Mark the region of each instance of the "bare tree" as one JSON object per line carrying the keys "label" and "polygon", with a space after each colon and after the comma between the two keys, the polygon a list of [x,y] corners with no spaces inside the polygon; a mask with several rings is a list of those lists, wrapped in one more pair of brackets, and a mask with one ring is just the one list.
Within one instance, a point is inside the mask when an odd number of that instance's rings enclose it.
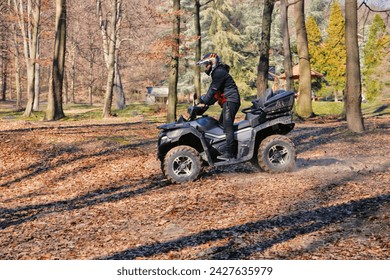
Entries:
{"label": "bare tree", "polygon": [[280,0],[281,20],[281,31],[283,43],[284,62],[284,66],[286,81],[286,89],[292,91],[294,90],[294,85],[292,77],[293,76],[292,69],[292,59],[290,42],[290,38],[288,22],[288,8],[290,5],[288,4],[288,0]]}
{"label": "bare tree", "polygon": [[99,92],[97,82],[101,75],[102,69],[106,68],[103,53],[99,26],[91,23],[96,22],[96,0],[91,0],[83,2],[78,2],[74,1],[69,7],[68,11],[68,20],[71,21],[67,33],[67,65],[70,66],[66,68],[69,87],[69,98],[72,103],[76,103],[76,87],[79,92],[85,93],[85,88],[87,93],[85,97],[80,94],[78,100],[84,101],[86,96],[87,103],[93,105],[94,98],[94,93]]}
{"label": "bare tree", "polygon": [[[7,39],[10,35],[10,23],[6,20],[2,20],[0,23],[0,54],[1,72],[0,77],[1,75],[1,93],[0,100],[6,100],[6,94],[8,85],[7,84],[8,75],[9,71],[8,66],[10,59],[11,55],[11,48],[9,43]],[[9,5],[8,7],[4,1],[0,5],[0,16],[5,19],[9,14]]]}
{"label": "bare tree", "polygon": [[[39,111],[40,98],[41,88],[40,69],[41,68],[39,63],[37,63],[35,67],[35,72],[34,91],[34,95],[33,110],[35,111]],[[37,60],[39,59],[40,53],[40,43],[38,39],[37,48]]]}
{"label": "bare tree", "polygon": [[271,32],[272,16],[273,11],[275,2],[274,0],[265,0],[264,3],[262,22],[262,26],[261,39],[259,47],[260,58],[259,58],[257,82],[257,94],[259,97],[262,96],[265,90],[268,86],[269,57]]}
{"label": "bare tree", "polygon": [[27,71],[27,91],[28,99],[25,111],[23,116],[31,116],[33,109],[33,105],[35,94],[35,71],[37,52],[38,38],[40,22],[40,18],[41,0],[27,0],[26,6],[23,0],[13,0],[13,8],[18,20],[18,24],[23,38],[23,42],[24,56],[26,61]]}
{"label": "bare tree", "polygon": [[[200,9],[201,7],[200,0],[195,0],[194,9],[194,20],[196,40],[195,53],[195,62],[199,61],[201,58],[201,35],[200,14]],[[196,65],[195,64],[194,71],[194,82],[195,92],[200,99],[201,93],[201,77],[200,68]]]}
{"label": "bare tree", "polygon": [[[194,7],[194,16],[195,34],[196,38],[195,55],[195,60],[196,62],[200,60],[201,58],[201,48],[202,43],[201,32],[200,15],[201,7],[206,5],[215,0],[209,0],[202,4],[200,0],[195,0]],[[195,65],[194,72],[194,82],[195,92],[200,99],[201,93],[201,72],[199,67]]]}
{"label": "bare tree", "polygon": [[168,105],[167,120],[168,122],[172,122],[176,120],[177,91],[178,80],[179,62],[179,57],[180,35],[180,0],[173,0],[172,23],[172,49],[170,66],[169,85]]}
{"label": "bare tree", "polygon": [[8,74],[7,68],[9,57],[9,52],[8,47],[6,44],[5,36],[7,35],[4,31],[4,26],[0,26],[3,30],[0,31],[0,44],[1,44],[0,48],[0,52],[1,72],[1,100],[6,100],[7,80],[7,72]]}
{"label": "bare tree", "polygon": [[12,24],[13,34],[13,44],[14,64],[14,75],[15,81],[16,101],[16,105],[15,110],[17,111],[21,111],[22,109],[22,99],[21,84],[20,79],[21,73],[21,67],[19,61],[19,55],[20,57],[19,48],[15,23]]}
{"label": "bare tree", "polygon": [[304,118],[311,117],[313,114],[311,98],[311,70],[309,58],[308,45],[307,35],[305,23],[304,8],[304,0],[300,0],[294,4],[295,26],[296,28],[297,44],[299,60],[299,95],[297,103],[297,108],[296,113],[300,116]]}
{"label": "bare tree", "polygon": [[356,0],[346,0],[345,14],[346,22],[345,28],[346,28],[347,63],[346,78],[346,92],[345,96],[346,98],[345,102],[346,116],[349,129],[354,132],[364,132],[364,127],[363,118],[361,110],[361,78],[359,56],[357,22],[357,4]]}
{"label": "bare tree", "polygon": [[103,43],[105,59],[107,66],[107,76],[106,91],[104,101],[103,114],[103,118],[107,118],[113,116],[111,111],[113,95],[115,72],[115,52],[117,40],[117,29],[118,11],[121,4],[121,0],[109,0],[109,19],[103,19],[102,0],[97,0],[97,6],[100,25],[101,32],[103,37]]}
{"label": "bare tree", "polygon": [[50,84],[50,88],[48,98],[48,104],[45,119],[50,121],[53,120],[57,120],[62,118],[65,116],[63,111],[62,104],[62,96],[64,76],[66,41],[66,0],[56,0],[56,16],[55,20],[56,32],[54,47],[53,58],[52,71]]}
{"label": "bare tree", "polygon": [[3,55],[1,57],[1,97],[0,99],[4,101],[6,100],[7,79],[7,60],[8,60],[7,56]]}

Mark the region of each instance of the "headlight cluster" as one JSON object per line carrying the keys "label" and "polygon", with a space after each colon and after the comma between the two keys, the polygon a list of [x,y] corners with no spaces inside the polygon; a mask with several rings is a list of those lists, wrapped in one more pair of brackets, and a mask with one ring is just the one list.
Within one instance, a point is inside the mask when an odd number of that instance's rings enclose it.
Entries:
{"label": "headlight cluster", "polygon": [[160,145],[163,144],[170,143],[171,141],[171,140],[168,136],[164,135],[166,136],[162,136],[160,139]]}

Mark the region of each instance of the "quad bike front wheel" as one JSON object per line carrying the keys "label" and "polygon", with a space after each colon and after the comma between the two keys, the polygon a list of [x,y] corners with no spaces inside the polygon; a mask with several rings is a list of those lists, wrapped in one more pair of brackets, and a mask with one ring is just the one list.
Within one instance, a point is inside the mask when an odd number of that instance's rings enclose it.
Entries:
{"label": "quad bike front wheel", "polygon": [[163,172],[170,181],[174,183],[179,183],[187,181],[192,181],[198,178],[201,171],[202,167],[201,159],[198,151],[191,147],[187,146],[177,146],[169,151],[165,157],[162,166]]}
{"label": "quad bike front wheel", "polygon": [[294,169],[296,161],[296,151],[294,143],[287,137],[282,135],[271,135],[266,138],[261,142],[258,150],[257,157],[258,166],[263,170],[270,173],[278,173],[290,171]]}

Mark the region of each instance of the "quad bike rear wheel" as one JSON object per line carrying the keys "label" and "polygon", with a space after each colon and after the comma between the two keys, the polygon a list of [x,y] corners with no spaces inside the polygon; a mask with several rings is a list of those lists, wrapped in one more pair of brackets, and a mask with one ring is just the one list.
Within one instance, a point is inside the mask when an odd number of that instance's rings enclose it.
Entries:
{"label": "quad bike rear wheel", "polygon": [[179,183],[187,181],[192,181],[198,178],[202,168],[202,164],[200,156],[197,150],[191,147],[187,146],[177,146],[169,151],[165,157],[162,166],[162,170],[165,175],[171,182],[175,183]]}
{"label": "quad bike rear wheel", "polygon": [[280,173],[290,171],[295,168],[296,158],[296,151],[294,143],[287,137],[282,135],[271,135],[264,139],[260,144],[257,155],[257,163],[260,168],[265,171],[271,173]]}

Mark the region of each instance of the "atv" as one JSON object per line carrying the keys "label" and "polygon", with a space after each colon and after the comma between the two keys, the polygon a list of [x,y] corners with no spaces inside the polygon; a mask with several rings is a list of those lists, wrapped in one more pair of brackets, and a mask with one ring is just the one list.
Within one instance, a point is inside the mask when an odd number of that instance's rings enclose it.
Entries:
{"label": "atv", "polygon": [[175,122],[157,126],[160,130],[158,141],[158,157],[161,162],[161,169],[165,176],[174,184],[197,179],[206,166],[214,167],[234,165],[249,161],[260,169],[270,173],[277,173],[290,171],[295,167],[296,155],[296,150],[292,141],[286,135],[295,127],[292,118],[292,111],[294,103],[294,92],[282,90],[274,92],[268,88],[262,97],[253,101],[251,106],[240,111],[245,114],[245,119],[234,124],[237,158],[229,160],[219,160],[217,157],[225,152],[226,148],[225,134],[221,123],[212,117],[204,115],[209,106],[199,106],[196,102],[196,95],[194,95],[194,103],[188,107],[188,120],[182,116]]}

